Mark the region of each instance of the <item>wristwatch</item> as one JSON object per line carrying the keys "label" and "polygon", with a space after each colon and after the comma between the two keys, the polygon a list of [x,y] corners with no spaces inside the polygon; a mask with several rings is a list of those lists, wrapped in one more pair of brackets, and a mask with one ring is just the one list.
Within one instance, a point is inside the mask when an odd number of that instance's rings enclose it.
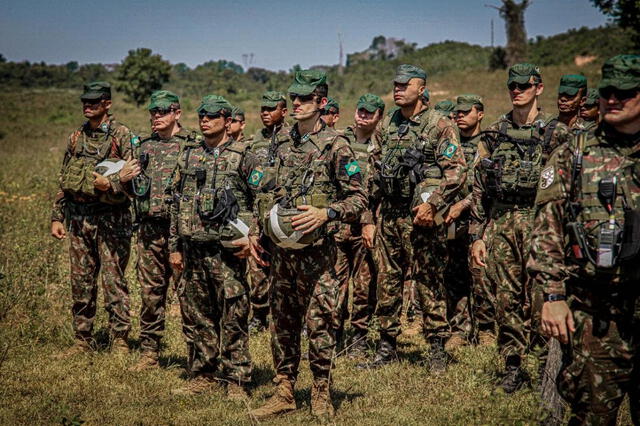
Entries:
{"label": "wristwatch", "polygon": [[543,295],[545,303],[546,302],[565,301],[566,301],[566,295],[560,294],[553,294],[544,293]]}
{"label": "wristwatch", "polygon": [[327,209],[327,216],[329,220],[333,220],[337,219],[339,215],[337,211],[330,207],[328,208]]}

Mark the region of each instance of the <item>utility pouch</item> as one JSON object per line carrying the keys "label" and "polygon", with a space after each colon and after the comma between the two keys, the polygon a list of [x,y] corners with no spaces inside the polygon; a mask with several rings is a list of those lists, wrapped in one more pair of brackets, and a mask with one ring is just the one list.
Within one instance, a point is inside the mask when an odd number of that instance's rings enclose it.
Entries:
{"label": "utility pouch", "polygon": [[619,228],[614,224],[607,223],[600,227],[597,253],[596,266],[600,268],[611,268],[615,265],[617,257],[617,243],[620,232]]}
{"label": "utility pouch", "polygon": [[199,195],[197,197],[197,202],[196,209],[197,207],[197,212],[202,221],[212,221],[215,217],[215,208],[216,204],[215,200],[216,196],[216,190],[208,188],[199,191]]}
{"label": "utility pouch", "polygon": [[485,172],[486,178],[486,184],[488,195],[492,197],[497,197],[500,192],[502,181],[502,163],[498,160],[492,160],[488,158],[483,158],[481,161],[481,166]]}
{"label": "utility pouch", "polygon": [[640,209],[629,209],[625,211],[624,218],[623,239],[619,257],[621,262],[632,260],[637,257],[640,252]]}

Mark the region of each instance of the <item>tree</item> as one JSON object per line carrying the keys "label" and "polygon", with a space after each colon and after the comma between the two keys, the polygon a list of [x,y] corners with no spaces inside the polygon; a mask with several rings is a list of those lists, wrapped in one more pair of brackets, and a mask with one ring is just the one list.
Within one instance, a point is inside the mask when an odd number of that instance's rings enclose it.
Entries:
{"label": "tree", "polygon": [[603,13],[610,16],[616,24],[617,24],[622,28],[631,32],[632,38],[636,49],[640,48],[640,32],[638,29],[638,22],[640,22],[640,0],[591,0],[595,7],[599,8]]}
{"label": "tree", "polygon": [[524,61],[526,56],[527,42],[526,30],[524,23],[524,12],[529,5],[531,0],[522,0],[519,4],[514,0],[502,0],[502,6],[488,6],[498,10],[500,15],[505,21],[507,38],[506,55],[506,61],[508,66]]}
{"label": "tree", "polygon": [[153,55],[151,49],[143,48],[129,51],[127,56],[118,68],[116,76],[116,88],[125,94],[128,100],[134,102],[139,106],[145,102],[153,91],[161,89],[162,85],[169,80],[171,68],[171,65],[158,54]]}

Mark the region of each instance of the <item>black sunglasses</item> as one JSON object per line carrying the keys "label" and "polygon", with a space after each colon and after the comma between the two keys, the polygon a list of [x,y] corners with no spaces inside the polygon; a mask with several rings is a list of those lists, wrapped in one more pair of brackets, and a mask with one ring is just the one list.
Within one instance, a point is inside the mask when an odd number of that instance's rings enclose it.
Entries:
{"label": "black sunglasses", "polygon": [[532,87],[535,84],[529,83],[522,83],[512,82],[508,84],[508,87],[510,91],[514,91],[517,89],[521,91],[525,91]]}
{"label": "black sunglasses", "polygon": [[84,104],[89,105],[95,105],[99,104],[102,100],[103,99],[81,99],[81,102],[84,106]]}
{"label": "black sunglasses", "polygon": [[292,102],[297,98],[302,102],[308,102],[314,99],[315,95],[314,94],[302,95],[297,94],[293,93],[291,93],[290,92],[289,97]]}
{"label": "black sunglasses", "polygon": [[624,101],[631,98],[635,97],[638,93],[639,89],[635,88],[635,89],[622,90],[612,87],[607,87],[599,90],[600,97],[607,100],[613,95],[615,95],[616,99],[620,101]]}
{"label": "black sunglasses", "polygon": [[153,116],[158,115],[162,117],[167,115],[170,113],[175,111],[175,109],[173,108],[154,108],[148,111]]}
{"label": "black sunglasses", "polygon": [[207,118],[211,120],[213,120],[221,117],[223,115],[220,113],[212,113],[206,112],[202,111],[204,112],[199,112],[198,115],[200,119]]}

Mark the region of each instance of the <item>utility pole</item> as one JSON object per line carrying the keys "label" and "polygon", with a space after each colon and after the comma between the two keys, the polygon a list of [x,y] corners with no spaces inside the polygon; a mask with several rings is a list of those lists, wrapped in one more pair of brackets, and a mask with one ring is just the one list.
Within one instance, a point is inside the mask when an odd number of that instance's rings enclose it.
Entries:
{"label": "utility pole", "polygon": [[492,17],[491,22],[491,47],[494,48],[494,20]]}
{"label": "utility pole", "polygon": [[342,35],[339,31],[338,33],[339,47],[339,66],[338,71],[339,75],[342,75],[344,71],[343,58],[343,44]]}

